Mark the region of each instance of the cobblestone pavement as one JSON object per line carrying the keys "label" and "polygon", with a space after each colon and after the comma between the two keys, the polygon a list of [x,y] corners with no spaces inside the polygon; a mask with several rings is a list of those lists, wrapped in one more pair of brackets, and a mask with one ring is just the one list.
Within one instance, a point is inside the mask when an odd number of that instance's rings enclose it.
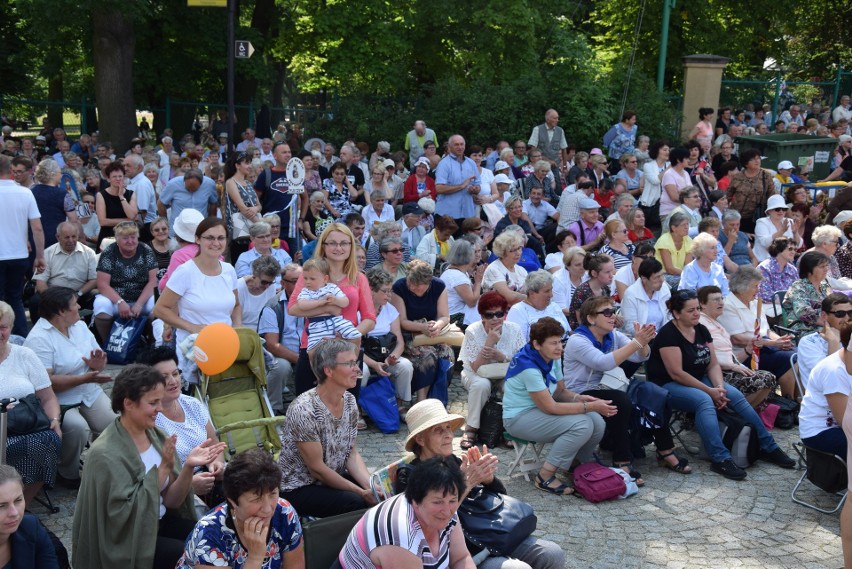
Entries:
{"label": "cobblestone pavement", "polygon": [[[793,503],[790,498],[791,490],[801,471],[786,470],[760,462],[748,469],[748,478],[741,482],[730,481],[710,471],[708,462],[689,457],[695,471],[689,475],[678,474],[656,465],[651,444],[647,448],[648,458],[637,460],[635,467],[642,472],[646,483],[639,494],[626,500],[593,504],[575,496],[556,497],[537,490],[519,474],[507,480],[505,474],[514,451],[508,449],[496,449],[501,462],[500,472],[510,494],[533,504],[538,518],[537,535],[559,543],[567,553],[567,568],[643,568],[677,569],[689,567],[718,568],[758,568],[835,569],[843,566],[839,535],[839,514],[826,515]],[[406,430],[405,424],[397,435],[385,435],[372,428],[359,434],[358,445],[369,469],[375,470],[402,457]],[[41,504],[31,510],[71,548],[71,530],[75,497],[73,492],[59,488],[50,494],[61,511],[51,516]],[[465,415],[466,395],[456,380],[450,390],[450,411]],[[791,444],[799,439],[795,430],[773,432],[783,450],[793,455]],[[804,488],[808,497],[825,498],[825,493],[806,482]],[[696,445],[698,435],[687,433],[685,441]]]}

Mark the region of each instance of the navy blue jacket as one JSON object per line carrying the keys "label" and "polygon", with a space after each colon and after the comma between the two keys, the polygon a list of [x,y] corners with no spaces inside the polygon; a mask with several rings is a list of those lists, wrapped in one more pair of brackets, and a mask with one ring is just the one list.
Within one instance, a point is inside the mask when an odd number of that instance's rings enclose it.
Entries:
{"label": "navy blue jacket", "polygon": [[59,569],[54,546],[47,532],[34,515],[30,514],[25,514],[18,530],[10,537],[12,557],[10,569]]}

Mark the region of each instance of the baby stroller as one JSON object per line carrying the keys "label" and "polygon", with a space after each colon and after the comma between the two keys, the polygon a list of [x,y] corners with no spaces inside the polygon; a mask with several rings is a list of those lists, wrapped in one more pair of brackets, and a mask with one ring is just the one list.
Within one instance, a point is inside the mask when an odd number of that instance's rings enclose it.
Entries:
{"label": "baby stroller", "polygon": [[211,376],[201,374],[196,395],[207,406],[212,423],[220,440],[227,444],[226,459],[241,451],[257,446],[269,452],[277,459],[281,446],[277,425],[284,422],[285,417],[275,417],[266,391],[267,381],[261,340],[255,331],[247,328],[236,328],[241,346],[236,361],[224,372]]}

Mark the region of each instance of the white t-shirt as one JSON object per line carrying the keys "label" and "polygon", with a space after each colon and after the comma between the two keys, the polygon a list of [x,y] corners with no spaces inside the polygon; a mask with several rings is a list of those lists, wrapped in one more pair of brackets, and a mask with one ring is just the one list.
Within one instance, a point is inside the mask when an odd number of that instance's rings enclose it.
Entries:
{"label": "white t-shirt", "polygon": [[499,259],[489,264],[484,274],[482,285],[482,291],[485,292],[492,289],[495,284],[499,282],[503,282],[507,284],[511,290],[519,292],[524,292],[525,282],[527,271],[517,263],[512,271],[509,271]]}
{"label": "white t-shirt", "polygon": [[[41,362],[45,369],[52,369],[54,374],[65,375],[82,375],[88,372],[89,368],[82,358],[89,358],[92,351],[100,348],[93,334],[81,319],[68,329],[68,337],[59,332],[50,322],[40,318],[25,340],[25,347],[32,349]],[[105,393],[97,383],[84,383],[63,391],[55,391],[60,405],[68,405],[82,403],[88,407],[92,406],[99,396]]]}
{"label": "white t-shirt", "polygon": [[[152,443],[148,449],[140,453],[140,458],[143,464],[144,472],[149,472],[152,468],[157,469],[162,461],[160,453],[156,449]],[[159,517],[160,519],[165,515],[166,511],[163,501],[162,494],[159,494]],[[160,493],[164,490],[168,483],[168,478],[160,489]]]}
{"label": "white t-shirt", "polygon": [[381,336],[390,332],[392,323],[399,317],[399,313],[395,307],[389,302],[382,307],[380,311],[377,308],[377,314],[374,329],[368,333],[368,336],[375,337]]}
{"label": "white t-shirt", "polygon": [[816,435],[828,428],[841,428],[841,424],[834,418],[825,396],[838,393],[849,394],[852,389],[852,377],[847,373],[844,362],[840,358],[839,352],[835,352],[819,363],[811,372],[806,392],[801,407],[799,418],[799,429],[801,438],[808,438]]}
{"label": "white t-shirt", "polygon": [[[193,324],[204,325],[220,322],[232,325],[231,314],[236,303],[234,292],[237,287],[237,278],[234,268],[229,264],[220,261],[221,273],[215,276],[205,276],[191,259],[177,268],[170,277],[166,287],[181,297],[178,303],[178,312],[180,317]],[[189,334],[186,330],[176,329],[176,340],[179,345]]]}
{"label": "white t-shirt", "polygon": [[9,343],[10,353],[0,365],[0,376],[2,380],[0,384],[0,398],[13,397],[17,399],[21,399],[40,390],[52,386],[45,368],[35,353],[29,348]]}
{"label": "white t-shirt", "polygon": [[0,260],[24,259],[28,257],[28,237],[29,221],[41,217],[34,195],[30,190],[21,186],[10,180],[0,180],[0,192],[3,198],[3,207],[0,207],[0,226],[2,230],[3,237],[0,241]]}
{"label": "white t-shirt", "polygon": [[514,305],[509,309],[507,317],[507,322],[512,322],[518,325],[525,342],[529,340],[529,331],[532,324],[544,317],[551,317],[558,321],[562,326],[566,333],[570,332],[571,328],[566,317],[559,306],[553,302],[549,303],[547,307],[543,310],[538,310],[526,302],[521,302]]}
{"label": "white t-shirt", "polygon": [[471,281],[468,275],[457,269],[447,269],[440,277],[446,286],[448,298],[449,315],[460,313],[464,313],[464,324],[469,325],[481,319],[476,306],[468,306],[457,292],[455,287],[462,285],[471,285]]}
{"label": "white t-shirt", "polygon": [[[636,282],[636,278],[633,273],[632,267],[632,263],[629,263],[618,270],[614,276],[614,280],[622,283],[629,287],[631,285]],[[612,295],[617,294],[617,287],[612,285],[611,290]]]}
{"label": "white t-shirt", "polygon": [[260,314],[262,310],[267,303],[276,296],[276,291],[274,286],[268,286],[260,295],[254,295],[249,292],[246,280],[246,278],[238,278],[236,287],[241,307],[242,315],[242,325],[252,329],[256,329]]}

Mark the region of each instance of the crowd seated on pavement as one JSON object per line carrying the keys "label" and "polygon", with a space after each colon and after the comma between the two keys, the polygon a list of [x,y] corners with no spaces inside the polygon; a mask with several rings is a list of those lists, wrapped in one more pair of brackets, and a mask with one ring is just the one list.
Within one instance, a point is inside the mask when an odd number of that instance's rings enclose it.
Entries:
{"label": "crowd seated on pavement", "polygon": [[[452,510],[470,489],[457,481],[460,471],[493,469],[493,455],[476,446],[487,400],[502,399],[504,428],[512,437],[551,445],[532,485],[552,495],[570,495],[563,473],[605,451],[641,485],[630,439],[631,398],[603,387],[603,377],[619,368],[629,383],[650,382],[667,392],[673,408],[695,414],[695,429],[709,452],[712,471],[739,481],[747,472],[734,464],[716,425],[716,409],[732,409],[759,434],[761,459],[789,469],[793,465],[760,421],[772,394],[802,402],[801,436],[806,443],[844,454],[843,418],[849,386],[843,364],[852,315],[852,213],[843,201],[852,191],[850,158],[833,160],[832,189],[813,186],[806,170],[785,160],[770,165],[758,152],[738,148],[739,125],[713,122],[714,109],[702,109],[689,143],[642,139],[641,118],[628,111],[605,148],[576,151],[551,108],[526,142],[472,145],[459,133],[442,140],[420,120],[405,138],[405,153],[382,141],[374,153],[350,140],[337,145],[318,139],[300,154],[308,171],[305,192],[290,191],[286,172],[294,136],[244,130],[242,146],[230,154],[221,131],[181,137],[170,131],[134,141],[125,157],[96,137],[57,156],[4,132],[0,185],[9,197],[0,215],[8,239],[0,247],[3,281],[0,290],[0,369],[21,379],[16,398],[33,393],[51,421],[47,431],[8,438],[7,458],[20,472],[27,504],[42,486],[80,487],[74,522],[74,554],[79,563],[120,562],[125,554],[159,566],[194,566],[215,554],[203,541],[214,534],[223,554],[254,559],[265,552],[254,528],[277,539],[276,563],[304,564],[298,516],[330,516],[371,506],[338,559],[342,567],[382,566],[410,556],[420,542],[389,543],[388,557],[364,550],[358,529],[374,520],[409,512],[422,523],[420,540],[433,541],[463,566],[471,559],[458,535],[421,517],[423,500],[437,492]],[[213,321],[252,328],[264,339],[269,398],[275,413],[286,414],[276,476],[259,452],[231,459],[240,468],[268,473],[256,481],[236,470],[230,483],[204,404],[180,392],[199,380],[184,344]],[[443,481],[424,480],[391,502],[376,505],[356,436],[371,423],[360,407],[360,390],[370,376],[389,376],[393,385],[392,412],[409,421],[409,437],[422,463]],[[121,370],[107,406],[104,346],[115,320],[149,319],[145,335],[161,356]],[[297,301],[306,284],[301,264],[319,258],[349,304],[305,310]],[[311,338],[307,327],[316,320],[342,317],[367,342],[395,341],[381,360],[335,337]],[[465,418],[435,411],[443,420],[418,427],[417,409],[446,397],[455,362],[468,398]],[[155,528],[132,550],[108,551],[87,532],[103,532],[121,543],[138,534],[123,524],[142,512]],[[683,474],[699,467],[680,457],[667,427],[652,431],[660,465]],[[106,499],[117,494],[116,481],[139,486],[115,524],[106,524]],[[224,497],[224,502],[196,525],[192,495]],[[830,131],[839,141],[834,157],[848,156],[850,122],[841,116]],[[554,551],[518,566],[562,566]],[[450,456],[454,430],[460,427],[464,461]],[[79,195],[57,182],[59,173],[78,179]],[[804,393],[795,385],[792,355],[797,354]],[[492,473],[476,483],[500,484]],[[94,440],[81,471],[80,454]],[[500,566],[492,555],[478,566]],[[163,433],[183,433],[177,444]]]}

